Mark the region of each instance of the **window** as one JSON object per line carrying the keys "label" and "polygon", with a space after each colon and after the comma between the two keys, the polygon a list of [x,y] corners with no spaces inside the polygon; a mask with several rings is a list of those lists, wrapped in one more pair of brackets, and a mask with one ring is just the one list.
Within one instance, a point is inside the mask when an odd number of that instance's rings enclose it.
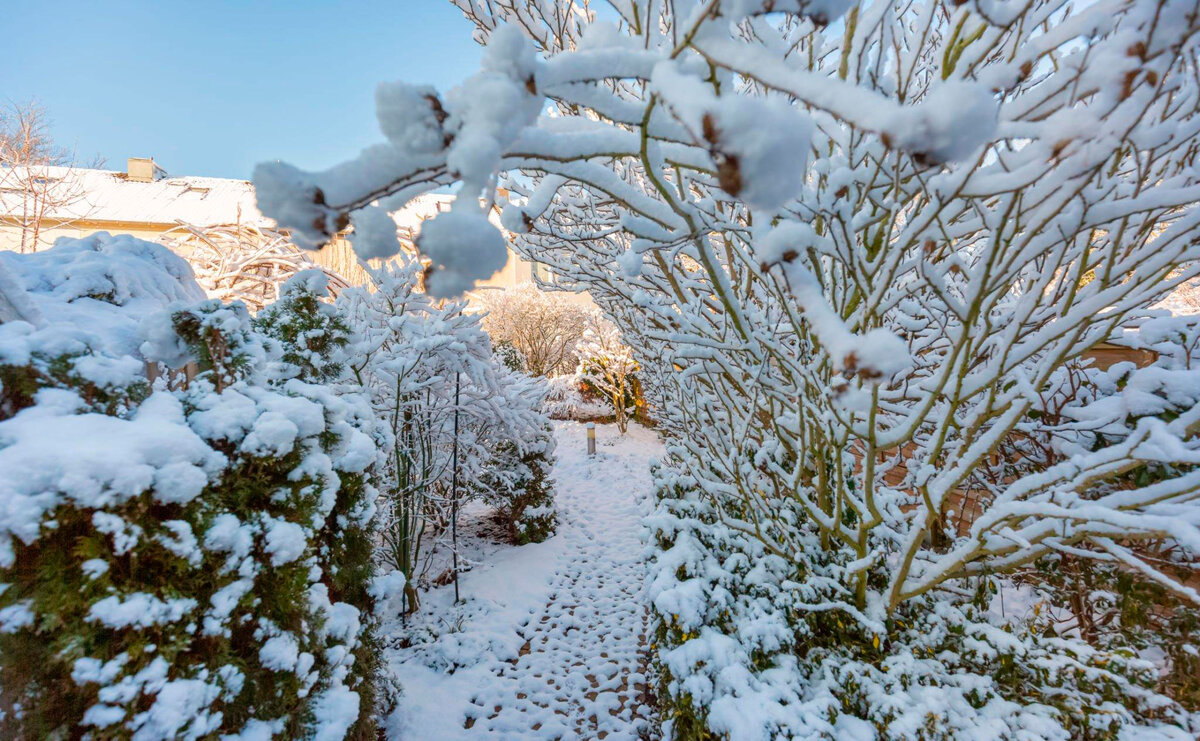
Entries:
{"label": "window", "polygon": [[551,272],[550,268],[544,264],[539,262],[532,263],[532,274],[535,280],[551,284],[557,283],[557,276]]}

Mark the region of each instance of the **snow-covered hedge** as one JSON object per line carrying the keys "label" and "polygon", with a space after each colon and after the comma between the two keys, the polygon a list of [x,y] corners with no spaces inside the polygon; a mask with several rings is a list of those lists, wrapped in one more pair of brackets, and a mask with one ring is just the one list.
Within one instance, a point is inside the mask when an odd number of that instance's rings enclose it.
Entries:
{"label": "snow-covered hedge", "polygon": [[[658,470],[659,503],[648,521],[653,537],[649,595],[657,618],[655,640],[661,683],[659,694],[667,737],[679,739],[962,739],[977,733],[995,739],[1186,739],[1187,714],[1156,690],[1158,667],[1125,646],[1095,647],[1079,639],[997,621],[990,613],[996,581],[983,579],[974,591],[952,600],[936,595],[910,602],[890,620],[887,635],[865,633],[838,612],[805,609],[837,595],[837,583],[800,570],[723,521],[687,474],[665,467]],[[830,571],[855,567],[850,559],[830,549],[817,559]],[[871,579],[884,579],[886,564],[872,569]],[[802,520],[804,515],[794,509],[780,515]],[[812,553],[823,553],[815,540]]]}
{"label": "snow-covered hedge", "polygon": [[[810,607],[835,600],[843,589],[831,575],[866,567],[870,584],[886,578],[889,563],[864,564],[810,537],[808,569],[798,568],[739,525],[752,522],[751,511],[731,504],[719,514],[685,470],[670,462],[657,470],[659,502],[647,521],[652,535],[650,597],[657,619],[656,643],[668,731],[676,738],[809,738],[952,739],[983,731],[990,738],[1085,739],[1187,739],[1197,732],[1199,607],[1192,600],[1196,558],[1165,522],[1163,536],[1126,544],[1179,584],[1148,578],[1131,563],[1106,558],[1088,543],[1062,549],[1008,575],[983,574],[956,595],[930,593],[906,602],[886,623],[887,634],[865,632],[837,612]],[[1064,368],[1014,434],[1000,443],[995,463],[971,485],[986,491],[987,479],[1008,480],[1086,456],[1156,426],[1184,423],[1200,414],[1200,321],[1163,316],[1146,322],[1125,341],[1156,353],[1158,361],[1141,368],[1125,361],[1103,371],[1082,363]],[[1198,466],[1164,460],[1131,467],[1085,494],[1087,500],[1146,486],[1182,487]],[[803,526],[807,517],[794,503],[761,527],[767,535],[782,522]],[[1004,612],[1002,591],[1023,608]]]}
{"label": "snow-covered hedge", "polygon": [[[123,237],[61,242],[48,252],[3,258],[45,316],[44,327],[11,321],[0,328],[0,578],[0,735],[7,737],[68,737],[203,738],[219,735],[329,739],[372,736],[373,684],[370,539],[375,497],[368,478],[377,456],[373,413],[362,399],[310,383],[305,370],[287,362],[278,342],[254,329],[243,306],[207,302],[181,304],[201,297],[184,262],[161,247]],[[200,374],[183,391],[150,386],[136,349],[139,336],[145,356],[172,365],[198,360]]]}

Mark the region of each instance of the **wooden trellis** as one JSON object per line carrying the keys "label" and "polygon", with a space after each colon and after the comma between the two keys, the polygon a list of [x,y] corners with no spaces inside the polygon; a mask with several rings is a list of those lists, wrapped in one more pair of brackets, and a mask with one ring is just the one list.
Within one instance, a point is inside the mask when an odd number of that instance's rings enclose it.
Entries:
{"label": "wooden trellis", "polygon": [[145,374],[147,379],[152,385],[160,378],[165,378],[168,390],[186,390],[199,372],[198,363],[190,362],[178,369],[172,369],[157,362],[145,361]]}
{"label": "wooden trellis", "polygon": [[180,222],[177,227],[165,233],[160,239],[163,244],[189,261],[197,280],[210,297],[225,301],[242,301],[252,313],[277,299],[280,286],[296,273],[308,269],[320,269],[328,276],[330,293],[335,296],[351,283],[342,275],[316,262],[292,243],[285,232],[242,223],[225,224],[208,227],[198,227]]}

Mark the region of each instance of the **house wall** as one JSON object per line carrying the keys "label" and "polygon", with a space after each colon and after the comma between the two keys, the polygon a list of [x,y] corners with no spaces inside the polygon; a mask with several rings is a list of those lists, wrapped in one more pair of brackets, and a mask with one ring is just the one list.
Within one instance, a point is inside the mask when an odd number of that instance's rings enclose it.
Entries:
{"label": "house wall", "polygon": [[[106,231],[116,234],[127,234],[153,242],[169,227],[162,225],[128,222],[88,221],[74,221],[65,225],[43,224],[39,233],[37,250],[45,249],[53,245],[56,240],[63,237],[74,238],[81,238],[97,232]],[[0,250],[16,251],[20,249],[21,241],[21,228],[14,224],[6,222],[0,216]]]}
{"label": "house wall", "polygon": [[[241,180],[193,177],[134,179],[132,173],[72,168],[51,168],[35,174],[61,180],[64,196],[43,218],[36,249],[46,249],[61,237],[78,238],[104,231],[162,243],[164,234],[186,223],[203,229],[207,225],[241,223],[270,224],[256,208],[252,183]],[[447,194],[426,194],[416,198],[395,214],[400,239],[410,249],[423,221],[450,208],[454,198]],[[342,276],[351,284],[364,284],[368,279],[347,239],[339,236],[332,244],[307,256],[316,263]],[[0,250],[20,250],[23,228],[16,215],[22,212],[26,203],[18,189],[0,187]],[[507,262],[502,269],[481,283],[478,290],[509,288],[533,281],[533,266],[509,250]],[[494,209],[488,218],[501,229],[498,210]],[[130,159],[130,166],[149,163],[153,161]],[[15,172],[19,182],[23,173],[0,167],[0,172]],[[588,304],[586,295],[578,299]]]}
{"label": "house wall", "polygon": [[[115,234],[127,234],[149,241],[157,241],[166,232],[176,227],[176,224],[93,220],[78,220],[63,224],[44,223],[39,234],[39,249],[45,249],[53,245],[56,240],[63,237],[78,238],[105,231]],[[344,238],[338,238],[333,243],[318,251],[307,254],[316,263],[341,275],[353,284],[363,284],[367,279],[367,275],[359,265],[349,241]],[[490,278],[480,284],[480,288],[508,288],[532,281],[532,266],[509,249],[508,260],[504,267]],[[0,250],[19,250],[21,241],[21,230],[18,225],[0,220]]]}

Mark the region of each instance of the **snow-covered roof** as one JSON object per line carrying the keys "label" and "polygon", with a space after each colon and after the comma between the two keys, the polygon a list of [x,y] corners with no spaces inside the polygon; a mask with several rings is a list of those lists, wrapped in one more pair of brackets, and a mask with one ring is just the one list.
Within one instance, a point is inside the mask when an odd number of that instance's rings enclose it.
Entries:
{"label": "snow-covered roof", "polygon": [[[60,195],[50,199],[53,206],[44,217],[52,220],[127,222],[174,225],[178,222],[201,226],[241,222],[264,226],[274,225],[257,210],[253,184],[245,180],[192,176],[178,177],[167,176],[150,182],[131,180],[125,172],[65,167],[0,168],[0,216],[21,214],[24,184],[30,177],[48,179]],[[438,211],[439,204],[452,200],[452,196],[445,194],[426,194],[416,199],[395,215],[398,226],[411,228]]]}
{"label": "snow-covered roof", "polygon": [[33,168],[5,168],[0,171],[0,214],[18,214],[22,199],[22,184],[29,177],[46,178],[54,184],[46,186],[58,189],[58,195],[50,199],[52,206],[45,217],[57,220],[89,220],[169,224],[181,221],[197,225],[209,225],[236,221],[240,208],[242,220],[256,223],[265,220],[255,205],[253,187],[248,181],[205,177],[167,177],[149,182],[130,180],[125,172],[63,167],[37,167]]}

